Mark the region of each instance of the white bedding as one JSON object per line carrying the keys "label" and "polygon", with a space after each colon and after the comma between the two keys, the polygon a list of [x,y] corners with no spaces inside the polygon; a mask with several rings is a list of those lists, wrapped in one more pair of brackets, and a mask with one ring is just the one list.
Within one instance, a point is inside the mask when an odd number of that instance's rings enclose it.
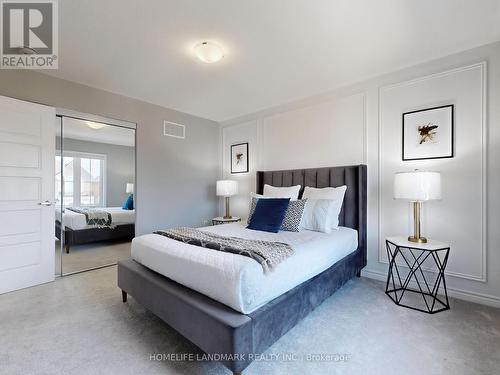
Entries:
{"label": "white bedding", "polygon": [[357,231],[346,227],[341,227],[329,234],[311,231],[271,233],[246,229],[243,223],[228,224],[201,228],[199,229],[225,236],[283,242],[290,244],[295,250],[295,254],[278,265],[272,272],[265,274],[260,264],[249,257],[200,247],[179,242],[160,235],[150,234],[137,237],[132,242],[132,258],[147,267],[173,280],[245,314],[252,312],[268,302],[325,270],[336,262],[357,249]]}
{"label": "white bedding", "polygon": [[[126,224],[130,224],[135,223],[135,210],[125,210],[120,207],[104,207],[100,208],[97,208],[106,211],[110,213],[112,217],[112,224],[117,225]],[[87,225],[85,215],[66,209],[64,212],[64,225],[74,230],[86,229],[92,227]],[[61,221],[61,209],[56,207],[56,216],[57,220]]]}

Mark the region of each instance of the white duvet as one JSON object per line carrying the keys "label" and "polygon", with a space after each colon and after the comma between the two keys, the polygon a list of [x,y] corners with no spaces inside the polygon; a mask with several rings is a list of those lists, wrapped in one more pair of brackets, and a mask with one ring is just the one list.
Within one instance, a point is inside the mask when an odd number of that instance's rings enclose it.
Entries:
{"label": "white duvet", "polygon": [[357,249],[357,231],[346,227],[341,227],[329,234],[311,231],[270,233],[246,229],[242,222],[201,228],[199,229],[219,235],[288,243],[294,248],[295,254],[281,263],[271,272],[265,274],[260,264],[253,259],[243,256],[186,244],[160,235],[150,234],[137,237],[132,242],[132,258],[147,267],[173,280],[224,304],[242,313],[248,314],[275,298],[325,270],[344,257]]}
{"label": "white duvet", "polygon": [[[135,222],[135,210],[126,210],[119,207],[105,207],[101,208],[97,208],[106,211],[110,213],[112,217],[112,224],[115,225],[127,224],[131,224]],[[90,228],[87,224],[85,215],[66,209],[63,216],[64,218],[64,225],[74,230],[78,230]],[[56,219],[61,221],[61,209],[56,207]]]}

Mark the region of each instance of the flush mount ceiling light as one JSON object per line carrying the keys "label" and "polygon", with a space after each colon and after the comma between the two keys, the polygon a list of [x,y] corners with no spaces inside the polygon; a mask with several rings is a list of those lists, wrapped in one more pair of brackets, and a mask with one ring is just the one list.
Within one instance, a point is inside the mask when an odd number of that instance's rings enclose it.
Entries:
{"label": "flush mount ceiling light", "polygon": [[97,130],[102,129],[106,125],[98,123],[89,121],[86,121],[86,124],[89,128]]}
{"label": "flush mount ceiling light", "polygon": [[197,57],[202,61],[206,63],[214,63],[220,61],[224,56],[224,52],[220,46],[212,42],[203,41],[199,43],[194,47],[194,51]]}

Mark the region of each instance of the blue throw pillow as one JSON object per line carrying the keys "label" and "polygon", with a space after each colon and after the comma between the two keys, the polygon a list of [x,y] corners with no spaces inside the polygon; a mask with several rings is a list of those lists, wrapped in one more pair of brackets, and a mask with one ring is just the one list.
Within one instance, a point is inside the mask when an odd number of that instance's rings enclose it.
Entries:
{"label": "blue throw pillow", "polygon": [[133,196],[134,195],[130,195],[124,203],[122,207],[122,209],[128,210],[132,210],[134,209]]}
{"label": "blue throw pillow", "polygon": [[290,198],[271,198],[267,199],[258,199],[250,224],[246,227],[249,229],[257,230],[276,233],[279,231],[285,217],[286,212],[289,205]]}

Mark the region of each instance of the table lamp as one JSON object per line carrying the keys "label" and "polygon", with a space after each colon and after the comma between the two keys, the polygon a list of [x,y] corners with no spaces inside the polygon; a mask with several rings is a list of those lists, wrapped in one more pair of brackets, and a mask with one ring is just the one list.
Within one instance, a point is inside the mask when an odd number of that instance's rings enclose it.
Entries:
{"label": "table lamp", "polygon": [[132,183],[127,183],[126,186],[126,193],[131,194],[135,193],[134,192],[134,184]]}
{"label": "table lamp", "polygon": [[406,200],[413,202],[414,220],[414,235],[408,237],[409,242],[426,243],[427,239],[421,236],[420,227],[420,219],[421,203],[425,201],[441,199],[441,174],[437,172],[415,170],[410,172],[400,172],[395,174],[394,185],[394,198]]}
{"label": "table lamp", "polygon": [[238,194],[238,185],[237,181],[231,180],[218,180],[216,184],[216,195],[225,197],[225,214],[224,219],[231,219],[232,217],[229,211],[229,198],[234,195]]}

